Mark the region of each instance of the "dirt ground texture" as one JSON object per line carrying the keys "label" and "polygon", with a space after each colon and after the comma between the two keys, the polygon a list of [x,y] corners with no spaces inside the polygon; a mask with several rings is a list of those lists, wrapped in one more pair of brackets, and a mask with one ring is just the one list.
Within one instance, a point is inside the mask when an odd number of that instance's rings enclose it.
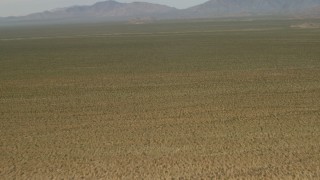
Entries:
{"label": "dirt ground texture", "polygon": [[[320,33],[315,29],[286,29],[276,23],[270,27],[281,28],[265,32],[257,31],[248,32],[240,31],[193,33],[179,35],[172,33],[165,37],[144,35],[139,36],[93,37],[83,37],[68,39],[26,39],[0,42],[0,155],[0,179],[186,179],[320,179]],[[198,26],[206,27],[202,21]]]}

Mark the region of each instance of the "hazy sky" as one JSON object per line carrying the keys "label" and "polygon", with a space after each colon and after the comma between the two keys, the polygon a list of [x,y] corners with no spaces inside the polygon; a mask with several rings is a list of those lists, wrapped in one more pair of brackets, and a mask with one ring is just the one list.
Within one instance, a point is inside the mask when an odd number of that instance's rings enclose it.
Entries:
{"label": "hazy sky", "polygon": [[[105,1],[103,0],[0,0],[0,16],[12,16],[29,14],[30,13],[43,11],[61,7],[65,7],[75,5],[88,5],[96,3],[94,2]],[[119,2],[130,2],[139,1],[155,3],[164,4],[179,8],[184,8],[199,4],[208,1],[206,0],[116,0]]]}

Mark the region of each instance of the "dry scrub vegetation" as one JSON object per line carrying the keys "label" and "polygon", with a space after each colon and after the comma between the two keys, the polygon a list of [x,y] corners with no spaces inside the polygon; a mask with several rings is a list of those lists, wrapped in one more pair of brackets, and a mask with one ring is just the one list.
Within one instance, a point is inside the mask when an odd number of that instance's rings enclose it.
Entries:
{"label": "dry scrub vegetation", "polygon": [[[261,22],[280,30],[243,32],[202,32],[185,34],[151,35],[126,35],[107,37],[99,37],[0,41],[0,179],[60,179],[64,178],[107,179],[226,179],[234,178],[257,179],[281,178],[302,179],[320,179],[320,31],[313,29],[295,30],[278,25],[286,22]],[[183,28],[189,27],[210,28],[242,28],[252,24],[260,27],[259,22],[235,22],[233,27],[221,22],[186,22],[179,25]],[[149,25],[134,26],[125,25],[132,31],[156,31]],[[159,31],[171,27],[171,23],[156,25]],[[99,26],[100,29],[110,30],[111,26]],[[73,28],[76,33],[82,29]]]}

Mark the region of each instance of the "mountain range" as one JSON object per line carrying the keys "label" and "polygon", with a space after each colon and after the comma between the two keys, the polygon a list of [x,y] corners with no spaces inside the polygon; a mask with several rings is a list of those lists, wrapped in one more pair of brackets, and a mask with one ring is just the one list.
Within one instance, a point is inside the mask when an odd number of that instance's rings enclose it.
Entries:
{"label": "mountain range", "polygon": [[190,17],[224,17],[247,16],[251,16],[274,15],[282,15],[289,16],[300,15],[304,14],[307,15],[310,10],[315,8],[320,7],[320,0],[211,0],[203,4],[184,10],[186,15]]}
{"label": "mountain range", "polygon": [[142,2],[122,3],[111,0],[99,2],[90,6],[77,6],[62,8],[31,14],[25,16],[1,18],[0,21],[41,21],[54,20],[71,21],[75,20],[88,21],[96,20],[111,21],[125,21],[135,19],[178,19],[201,18],[235,17],[268,16],[272,15],[275,16],[298,17],[320,17],[320,0],[211,0],[199,5],[185,9],[178,9],[164,5]]}

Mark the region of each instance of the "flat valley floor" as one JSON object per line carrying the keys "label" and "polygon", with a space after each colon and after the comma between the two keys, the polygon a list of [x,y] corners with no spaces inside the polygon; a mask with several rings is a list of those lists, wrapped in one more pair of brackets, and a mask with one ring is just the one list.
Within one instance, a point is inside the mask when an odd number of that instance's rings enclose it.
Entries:
{"label": "flat valley floor", "polygon": [[137,25],[92,23],[87,24],[10,27],[0,27],[0,179],[204,179],[320,179],[320,28],[294,28],[296,24],[303,24],[305,20],[260,20],[254,21],[200,20],[196,21],[164,22]]}

